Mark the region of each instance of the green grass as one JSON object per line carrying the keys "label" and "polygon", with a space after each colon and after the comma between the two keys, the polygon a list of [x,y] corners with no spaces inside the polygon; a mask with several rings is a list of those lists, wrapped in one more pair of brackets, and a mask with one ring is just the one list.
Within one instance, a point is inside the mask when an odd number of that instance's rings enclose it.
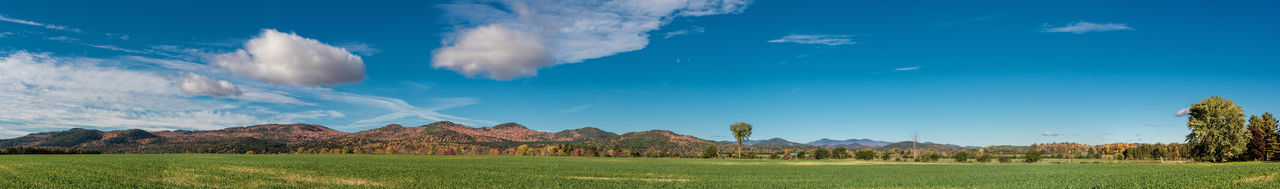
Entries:
{"label": "green grass", "polygon": [[140,155],[111,154],[107,155],[0,155],[0,188],[152,188],[245,187],[332,188],[355,187],[436,188],[766,188],[886,188],[926,188],[949,187],[976,188],[1280,188],[1280,163],[1242,162],[1238,163],[1118,164],[1064,164],[922,163],[845,160],[752,160],[549,157],[479,156],[350,155],[248,155],[206,154]]}

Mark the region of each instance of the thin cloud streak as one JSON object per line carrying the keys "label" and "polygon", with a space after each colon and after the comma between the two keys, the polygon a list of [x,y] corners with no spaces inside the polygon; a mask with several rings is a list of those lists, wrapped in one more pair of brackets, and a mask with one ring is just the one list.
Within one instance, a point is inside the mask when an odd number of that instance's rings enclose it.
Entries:
{"label": "thin cloud streak", "polygon": [[73,28],[69,28],[65,26],[56,25],[48,24],[27,20],[9,17],[2,14],[0,14],[0,21],[2,21],[14,23],[35,26],[42,27],[50,29],[73,32],[77,33],[81,33],[80,29]]}
{"label": "thin cloud streak", "polygon": [[769,43],[786,43],[809,44],[818,44],[830,46],[852,45],[857,43],[851,40],[852,35],[836,35],[816,34],[812,35],[798,34],[792,34],[790,35],[784,36],[778,39],[768,40]]}
{"label": "thin cloud streak", "polygon": [[1080,21],[1066,26],[1058,27],[1051,27],[1047,24],[1043,26],[1043,32],[1052,33],[1065,33],[1082,34],[1092,32],[1117,31],[1132,30],[1136,30],[1133,28],[1126,25],[1128,24],[1110,23],[1102,23],[1102,24],[1084,21]]}
{"label": "thin cloud streak", "polygon": [[911,66],[913,67],[909,67],[895,68],[894,71],[908,71],[917,70],[921,68],[920,66]]}

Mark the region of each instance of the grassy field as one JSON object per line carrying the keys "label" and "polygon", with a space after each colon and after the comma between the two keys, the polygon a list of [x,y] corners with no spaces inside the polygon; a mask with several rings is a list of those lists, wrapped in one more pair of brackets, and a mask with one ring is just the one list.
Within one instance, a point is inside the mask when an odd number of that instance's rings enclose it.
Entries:
{"label": "grassy field", "polygon": [[1120,164],[1011,164],[881,162],[849,160],[746,160],[557,157],[373,155],[235,155],[211,154],[136,155],[113,154],[105,155],[0,155],[0,188],[130,188],[281,187],[302,188],[321,187],[474,188],[777,188],[791,187],[810,188],[926,188],[949,187],[976,188],[1280,188],[1280,163],[1242,162],[1238,163]]}

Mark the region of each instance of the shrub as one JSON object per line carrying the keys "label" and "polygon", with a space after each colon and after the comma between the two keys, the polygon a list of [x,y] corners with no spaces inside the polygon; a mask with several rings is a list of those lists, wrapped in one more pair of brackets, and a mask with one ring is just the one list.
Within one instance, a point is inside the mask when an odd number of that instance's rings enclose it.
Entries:
{"label": "shrub", "polygon": [[703,158],[714,158],[718,156],[718,151],[713,144],[712,146],[708,146],[704,151],[701,156]]}
{"label": "shrub", "polygon": [[870,160],[875,158],[875,152],[872,150],[860,150],[856,152],[855,153],[855,158],[862,160]]}
{"label": "shrub", "polygon": [[891,153],[886,152],[882,154],[880,158],[883,160],[890,160],[891,157]]}
{"label": "shrub", "polygon": [[977,162],[986,163],[991,161],[991,155],[985,154],[982,155],[977,157],[976,160]]}
{"label": "shrub", "polygon": [[816,150],[814,150],[813,154],[813,158],[815,159],[819,159],[819,160],[828,158],[830,156],[830,152],[828,151],[824,148],[820,148]]}
{"label": "shrub", "polygon": [[848,149],[847,149],[843,147],[838,147],[832,150],[832,158],[835,159],[842,159],[849,158]]}
{"label": "shrub", "polygon": [[942,155],[937,153],[931,153],[924,158],[924,161],[928,162],[937,161],[942,158]]}
{"label": "shrub", "polygon": [[1028,163],[1034,163],[1040,161],[1041,157],[1041,152],[1040,152],[1037,150],[1032,150],[1025,155],[1025,157],[1024,161]]}
{"label": "shrub", "polygon": [[1008,163],[1012,161],[1012,157],[1008,156],[1001,155],[1000,157],[999,155],[998,161],[1001,163]]}
{"label": "shrub", "polygon": [[960,151],[962,152],[957,152],[953,155],[953,159],[957,162],[967,162],[968,158],[969,158],[969,154],[966,152]]}

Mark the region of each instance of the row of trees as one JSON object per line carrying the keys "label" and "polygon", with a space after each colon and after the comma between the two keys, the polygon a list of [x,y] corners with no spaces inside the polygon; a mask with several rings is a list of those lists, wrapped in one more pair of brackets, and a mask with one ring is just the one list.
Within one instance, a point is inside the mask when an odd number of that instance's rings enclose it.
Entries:
{"label": "row of trees", "polygon": [[1188,127],[1192,132],[1186,136],[1188,157],[1201,161],[1221,162],[1231,160],[1272,160],[1280,155],[1280,130],[1276,129],[1277,121],[1271,113],[1265,113],[1260,116],[1251,116],[1246,125],[1245,114],[1239,105],[1234,104],[1232,100],[1227,99],[1216,96],[1212,96],[1194,104],[1188,110]]}
{"label": "row of trees", "polygon": [[13,154],[100,154],[101,152],[97,151],[77,149],[78,148],[54,148],[32,147],[8,147],[0,151],[0,155]]}

